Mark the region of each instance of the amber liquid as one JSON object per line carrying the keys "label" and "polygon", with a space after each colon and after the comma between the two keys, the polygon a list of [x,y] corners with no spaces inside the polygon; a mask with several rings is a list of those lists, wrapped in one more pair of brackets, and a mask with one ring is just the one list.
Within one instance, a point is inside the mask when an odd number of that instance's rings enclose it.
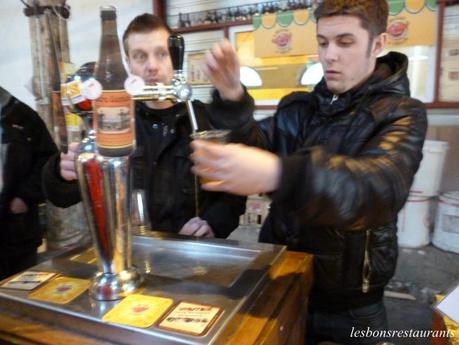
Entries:
{"label": "amber liquid", "polygon": [[[229,138],[230,132],[229,130],[210,130],[206,131],[198,132],[192,134],[191,136],[193,139],[197,139],[202,140],[223,144],[228,142]],[[201,185],[208,183],[215,182],[219,182],[220,180],[211,179],[199,176],[199,181]]]}

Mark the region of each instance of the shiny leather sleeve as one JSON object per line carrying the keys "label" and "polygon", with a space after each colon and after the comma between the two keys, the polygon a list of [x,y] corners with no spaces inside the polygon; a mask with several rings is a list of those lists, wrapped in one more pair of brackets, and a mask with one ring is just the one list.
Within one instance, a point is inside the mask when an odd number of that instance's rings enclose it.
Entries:
{"label": "shiny leather sleeve", "polygon": [[[288,214],[298,218],[300,222],[309,224],[359,230],[381,225],[393,221],[406,200],[415,174],[422,158],[422,147],[427,127],[426,111],[422,103],[409,97],[393,97],[389,100],[381,99],[371,104],[373,120],[369,126],[373,128],[367,136],[358,138],[359,149],[349,155],[330,152],[323,145],[313,146],[282,158],[282,178],[279,189],[271,196]],[[351,143],[354,138],[347,138]]]}
{"label": "shiny leather sleeve", "polygon": [[212,101],[208,107],[208,111],[211,125],[217,129],[229,129],[232,131],[231,136],[231,142],[243,143],[249,145],[260,146],[259,129],[257,128],[257,124],[253,116],[255,106],[253,98],[248,94],[246,89],[244,87],[244,94],[241,100],[236,102],[223,100],[219,95],[218,91],[214,90],[212,97]]}

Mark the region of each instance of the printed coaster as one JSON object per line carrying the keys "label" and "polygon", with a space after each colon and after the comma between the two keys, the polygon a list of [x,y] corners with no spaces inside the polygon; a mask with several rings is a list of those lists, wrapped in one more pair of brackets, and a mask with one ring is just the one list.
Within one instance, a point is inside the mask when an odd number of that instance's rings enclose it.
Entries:
{"label": "printed coaster", "polygon": [[77,254],[76,254],[69,258],[69,260],[76,262],[80,262],[86,264],[97,264],[97,260],[94,248],[90,248],[86,250]]}
{"label": "printed coaster", "polygon": [[66,304],[70,302],[86,290],[89,288],[90,282],[87,280],[62,276],[59,276],[43,286],[37,290],[29,294],[29,298],[38,300],[60,304]]}
{"label": "printed coaster", "polygon": [[11,289],[26,290],[32,290],[47,281],[52,277],[56,275],[56,273],[47,272],[29,271],[25,271],[13,277],[6,282],[1,285],[0,287],[5,288]]}
{"label": "printed coaster", "polygon": [[220,316],[224,312],[222,308],[216,306],[200,304],[182,301],[160,320],[158,327],[163,329],[170,330],[197,336],[201,336],[208,332],[208,331]]}
{"label": "printed coaster", "polygon": [[123,299],[123,300],[103,316],[104,321],[117,323],[142,328],[149,328],[172,304],[174,300],[167,298],[157,297],[138,294],[132,294]]}

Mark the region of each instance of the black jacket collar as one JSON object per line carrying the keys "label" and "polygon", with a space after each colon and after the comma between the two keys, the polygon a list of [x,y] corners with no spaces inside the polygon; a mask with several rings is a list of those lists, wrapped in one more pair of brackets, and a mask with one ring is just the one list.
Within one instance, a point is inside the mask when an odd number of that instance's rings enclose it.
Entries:
{"label": "black jacket collar", "polygon": [[327,88],[324,77],[321,82],[313,89],[318,101],[320,112],[323,116],[329,117],[341,112],[358,103],[362,103],[364,98],[376,92],[381,94],[385,93],[394,94],[398,94],[408,96],[410,95],[409,82],[407,75],[408,59],[405,55],[397,52],[391,52],[377,59],[375,69],[373,73],[363,84],[340,95],[336,101],[332,102],[333,94]]}

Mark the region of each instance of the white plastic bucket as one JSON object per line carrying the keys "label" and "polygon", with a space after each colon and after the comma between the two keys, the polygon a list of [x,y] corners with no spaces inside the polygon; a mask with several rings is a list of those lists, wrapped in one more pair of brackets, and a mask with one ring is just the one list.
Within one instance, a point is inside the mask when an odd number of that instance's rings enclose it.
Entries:
{"label": "white plastic bucket", "polygon": [[410,191],[411,194],[426,196],[435,196],[439,194],[444,163],[448,147],[448,143],[443,141],[425,140],[423,148],[423,157],[419,169],[415,175],[413,184]]}
{"label": "white plastic bucket", "polygon": [[435,228],[433,238],[433,244],[437,247],[451,252],[459,253],[459,191],[453,191],[442,194],[439,199],[435,223]]}
{"label": "white plastic bucket", "polygon": [[414,248],[421,247],[429,244],[430,240],[431,217],[430,214],[431,200],[429,197],[410,194],[409,198],[398,215],[398,220],[397,224],[398,230],[397,234],[398,238],[398,243],[401,247]]}

